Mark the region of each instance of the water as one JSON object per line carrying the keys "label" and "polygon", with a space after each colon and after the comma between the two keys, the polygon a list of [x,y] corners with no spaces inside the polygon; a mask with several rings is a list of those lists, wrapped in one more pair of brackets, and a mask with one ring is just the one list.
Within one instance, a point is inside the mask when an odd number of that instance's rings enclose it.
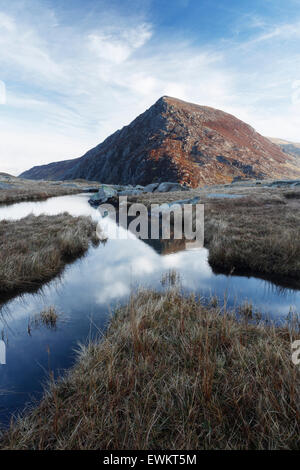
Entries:
{"label": "water", "polygon": [[[79,342],[85,342],[90,338],[99,337],[100,332],[104,329],[116,305],[126,302],[131,291],[140,286],[152,287],[162,289],[161,279],[163,274],[174,268],[180,275],[182,286],[186,291],[193,291],[202,296],[216,295],[222,300],[226,294],[228,304],[233,305],[248,300],[253,302],[254,306],[277,320],[283,319],[291,310],[300,311],[300,292],[286,289],[279,289],[272,284],[261,279],[236,276],[215,275],[207,262],[208,253],[206,249],[186,249],[184,242],[178,241],[171,245],[155,243],[151,246],[133,237],[129,240],[108,240],[106,244],[100,244],[97,248],[91,247],[85,257],[68,266],[61,277],[54,280],[48,284],[37,294],[27,294],[15,298],[4,305],[0,312],[0,329],[7,344],[7,365],[0,365],[0,422],[5,425],[11,415],[23,409],[25,404],[41,395],[42,385],[51,371],[57,376],[62,370],[71,366],[74,362],[76,349]],[[88,205],[89,194],[80,195],[52,198],[42,202],[26,202],[0,208],[0,218],[19,219],[31,213],[38,215],[42,213],[55,214],[67,211],[73,215],[90,215],[98,220],[98,212]],[[31,316],[52,305],[61,313],[56,329],[50,329],[45,326],[40,326],[28,332],[28,323]],[[106,231],[110,230],[109,222],[106,221]]]}

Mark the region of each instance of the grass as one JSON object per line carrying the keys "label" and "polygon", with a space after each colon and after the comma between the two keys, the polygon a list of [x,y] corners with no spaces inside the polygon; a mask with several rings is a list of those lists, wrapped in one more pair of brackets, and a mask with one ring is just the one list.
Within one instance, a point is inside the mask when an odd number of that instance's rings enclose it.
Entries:
{"label": "grass", "polygon": [[284,196],[288,199],[300,199],[300,191],[294,190],[296,191],[289,191],[285,192]]}
{"label": "grass", "polygon": [[32,328],[37,328],[42,325],[43,325],[50,329],[54,329],[57,327],[57,323],[60,315],[59,314],[54,306],[49,306],[51,307],[46,308],[39,313],[30,318],[28,324],[28,333],[30,336]]}
{"label": "grass", "polygon": [[212,267],[223,272],[247,273],[260,275],[276,279],[282,279],[296,287],[300,287],[300,214],[299,207],[287,204],[283,198],[276,197],[265,199],[252,196],[234,200],[216,201],[205,206],[205,243],[209,250],[209,261]]}
{"label": "grass", "polygon": [[180,282],[180,277],[178,273],[175,269],[169,269],[167,272],[162,275],[161,282],[162,286],[166,287],[170,287],[178,285]]}
{"label": "grass", "polygon": [[35,187],[30,188],[26,186],[24,188],[8,189],[7,190],[3,189],[0,190],[0,204],[12,204],[18,202],[33,201],[44,200],[51,197],[55,197],[59,196],[75,194],[82,192],[75,188],[68,188],[61,186],[56,186],[52,187],[41,184]]}
{"label": "grass", "polygon": [[[260,187],[256,186],[248,187],[219,186],[199,190],[194,190],[184,193],[179,192],[173,193],[143,195],[131,198],[132,203],[138,201],[149,205],[154,203],[159,204],[185,198],[200,196],[200,202],[205,204],[205,245],[209,250],[209,264],[218,272],[255,275],[276,281],[280,284],[292,287],[300,287],[300,188],[292,191],[285,189]],[[240,194],[242,198],[228,199],[206,198],[211,193]]]}
{"label": "grass", "polygon": [[[99,186],[99,182],[94,182],[82,180],[66,181],[44,181],[28,180],[7,175],[0,173],[0,204],[11,204],[19,202],[44,200],[51,197],[55,197],[67,195],[77,194],[90,188],[94,188]],[[7,188],[1,188],[2,182],[10,186]]]}
{"label": "grass", "polygon": [[9,430],[2,436],[1,449],[103,449],[107,450],[154,449],[158,450],[213,449],[299,449],[300,418],[300,370],[291,362],[291,343],[299,334],[299,323],[294,330],[285,326],[276,328],[245,317],[238,321],[234,312],[221,312],[219,307],[203,305],[193,297],[184,297],[175,287],[164,293],[140,291],[130,299],[128,305],[116,312],[102,341],[81,347],[76,365],[57,383],[51,382],[41,403],[13,422]]}
{"label": "grass", "polygon": [[0,222],[0,294],[4,295],[39,288],[41,284],[51,279],[62,271],[66,263],[83,255],[88,249],[90,242],[95,243],[99,242],[96,233],[96,224],[88,217],[72,217],[67,213],[54,216],[43,215],[36,217],[32,215],[17,221],[9,221],[5,220]]}

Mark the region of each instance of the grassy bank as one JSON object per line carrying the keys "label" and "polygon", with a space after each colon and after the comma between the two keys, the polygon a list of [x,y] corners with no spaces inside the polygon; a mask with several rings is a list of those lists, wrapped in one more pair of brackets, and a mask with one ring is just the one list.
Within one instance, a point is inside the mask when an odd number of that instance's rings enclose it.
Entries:
{"label": "grassy bank", "polygon": [[45,185],[36,186],[36,187],[29,188],[25,186],[24,188],[20,188],[4,190],[5,189],[0,190],[0,204],[11,204],[19,202],[44,200],[51,197],[56,197],[66,195],[77,194],[81,192],[79,189],[73,188],[65,188],[62,186],[56,186],[52,187]]}
{"label": "grassy bank", "polygon": [[[257,275],[273,279],[292,287],[300,287],[300,189],[296,188],[292,191],[287,189],[251,187],[225,187],[209,188],[203,190],[194,190],[184,193],[152,194],[131,198],[132,202],[138,201],[149,205],[153,203],[160,204],[176,200],[200,196],[200,202],[205,204],[205,245],[209,250],[209,262],[214,269],[223,272],[233,272]],[[216,193],[242,196],[235,199],[226,199],[210,198]]]}
{"label": "grassy bank", "polygon": [[206,307],[192,297],[186,298],[174,289],[164,294],[142,291],[132,298],[128,305],[116,313],[103,340],[97,344],[91,344],[81,349],[76,366],[58,383],[50,385],[42,402],[14,423],[2,439],[1,445],[3,449],[252,449],[299,449],[300,417],[300,370],[291,362],[291,340],[298,335],[283,327],[278,329],[260,324],[251,324],[244,318],[239,323],[231,312],[221,315],[218,306]]}
{"label": "grassy bank", "polygon": [[62,181],[44,181],[28,180],[7,175],[0,173],[0,204],[11,204],[19,202],[44,200],[51,197],[56,197],[66,195],[78,194],[89,189],[94,189],[99,186],[99,182],[94,182],[82,180]]}
{"label": "grassy bank", "polygon": [[[293,198],[288,199],[275,194],[271,197],[248,196],[243,198],[224,201],[215,201],[206,205],[206,215],[205,232],[206,244],[209,249],[209,261],[212,267],[223,272],[242,272],[256,274],[280,280],[295,287],[300,287],[300,208],[299,199]],[[300,190],[296,195],[300,195]]]}
{"label": "grassy bank", "polygon": [[0,295],[12,294],[37,288],[43,283],[51,279],[62,271],[67,262],[71,261],[84,254],[88,248],[90,242],[97,243],[95,224],[90,217],[79,217],[75,218],[66,213],[55,216],[47,216],[43,215],[36,217],[32,215],[17,221],[0,221]]}

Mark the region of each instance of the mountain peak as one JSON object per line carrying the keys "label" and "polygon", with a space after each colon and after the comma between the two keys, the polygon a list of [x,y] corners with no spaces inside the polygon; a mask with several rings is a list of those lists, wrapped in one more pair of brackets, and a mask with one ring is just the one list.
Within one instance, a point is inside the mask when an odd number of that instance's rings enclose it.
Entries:
{"label": "mountain peak", "polygon": [[229,182],[235,177],[244,178],[292,178],[300,176],[300,169],[294,156],[285,153],[268,139],[261,136],[250,126],[231,115],[216,109],[191,103],[170,96],[162,96],[153,105],[130,124],[106,139],[103,143],[88,152],[82,158],[37,167],[22,174],[24,178],[42,179],[72,179],[81,178],[114,184],[145,184],[164,181],[177,181],[195,187],[202,184],[219,184]]}

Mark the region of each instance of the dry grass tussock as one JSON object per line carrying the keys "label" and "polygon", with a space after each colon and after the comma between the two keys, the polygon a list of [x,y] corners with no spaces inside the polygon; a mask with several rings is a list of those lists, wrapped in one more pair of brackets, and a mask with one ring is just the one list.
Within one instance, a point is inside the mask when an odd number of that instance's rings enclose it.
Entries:
{"label": "dry grass tussock", "polygon": [[61,272],[67,262],[71,261],[84,254],[88,248],[90,242],[96,243],[99,241],[96,234],[96,224],[88,217],[72,217],[67,213],[54,216],[43,215],[36,217],[31,215],[18,221],[0,221],[0,294],[6,294],[39,287],[44,282],[49,280]]}
{"label": "dry grass tussock", "polygon": [[28,333],[30,336],[32,329],[40,328],[38,327],[43,326],[44,326],[48,328],[49,329],[56,329],[58,321],[61,315],[56,309],[53,305],[44,309],[40,312],[31,317],[30,318],[28,324]]}
{"label": "dry grass tussock", "polygon": [[289,279],[295,285],[300,285],[300,209],[288,204],[285,199],[275,195],[267,199],[252,197],[247,197],[240,199],[221,201],[205,204],[205,242],[209,250],[209,262],[213,267],[222,271],[233,272],[244,271],[276,278]]}
{"label": "dry grass tussock", "polygon": [[220,311],[219,307],[203,305],[192,297],[184,297],[174,288],[164,293],[142,291],[133,296],[126,307],[117,311],[103,340],[81,348],[76,366],[57,384],[51,382],[42,402],[14,423],[2,439],[1,448],[6,449],[208,449],[299,449],[300,418],[300,370],[291,362],[291,342],[300,333],[285,327],[278,328],[248,321],[246,317],[238,321],[233,313]]}
{"label": "dry grass tussock", "polygon": [[51,197],[56,197],[66,195],[78,194],[82,190],[74,188],[68,188],[61,186],[52,186],[41,183],[39,184],[33,183],[31,187],[27,185],[23,187],[18,187],[11,189],[0,189],[0,204],[12,204],[17,202],[32,201],[44,200]]}

